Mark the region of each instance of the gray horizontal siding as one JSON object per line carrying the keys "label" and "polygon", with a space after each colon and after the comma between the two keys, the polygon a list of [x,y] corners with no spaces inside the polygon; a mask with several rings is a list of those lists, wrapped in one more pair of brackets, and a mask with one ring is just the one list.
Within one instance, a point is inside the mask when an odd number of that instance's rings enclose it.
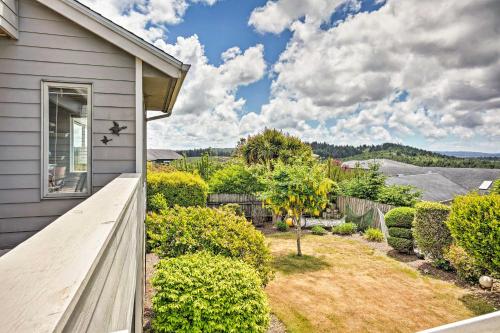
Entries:
{"label": "gray horizontal siding", "polygon": [[8,218],[0,220],[0,233],[26,232],[31,232],[40,230],[55,220],[59,216],[45,216],[43,217],[38,217],[16,218]]}
{"label": "gray horizontal siding", "polygon": [[[33,0],[19,0],[19,41],[0,39],[0,249],[12,247],[72,208],[84,199],[40,199],[41,157],[41,94],[40,89],[42,81],[91,83],[93,88],[93,118],[92,123],[93,161],[92,190],[97,191],[122,173],[135,171],[135,58],[124,51],[98,37]],[[118,136],[112,135],[109,131],[114,119],[127,128]],[[100,141],[104,135],[113,140],[106,146]]]}

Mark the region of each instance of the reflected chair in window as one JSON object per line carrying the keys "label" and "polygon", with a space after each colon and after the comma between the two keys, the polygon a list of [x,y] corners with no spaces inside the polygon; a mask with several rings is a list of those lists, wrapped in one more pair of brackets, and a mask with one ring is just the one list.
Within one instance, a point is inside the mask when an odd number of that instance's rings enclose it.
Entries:
{"label": "reflected chair in window", "polygon": [[55,192],[60,190],[64,185],[66,174],[66,167],[56,167],[51,171],[49,171],[49,192]]}

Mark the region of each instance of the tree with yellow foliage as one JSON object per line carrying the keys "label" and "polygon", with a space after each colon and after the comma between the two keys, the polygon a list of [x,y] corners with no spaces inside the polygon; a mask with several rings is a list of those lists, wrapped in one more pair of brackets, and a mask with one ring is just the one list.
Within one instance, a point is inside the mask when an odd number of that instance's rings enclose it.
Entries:
{"label": "tree with yellow foliage", "polygon": [[318,216],[328,203],[328,195],[335,185],[333,181],[325,176],[325,171],[322,165],[309,160],[302,160],[292,164],[285,164],[280,160],[274,165],[274,169],[267,174],[264,180],[266,190],[261,193],[261,197],[266,207],[270,208],[278,215],[284,213],[289,215],[292,219],[296,230],[297,240],[297,255],[302,256],[300,241],[301,237],[301,222],[303,214],[310,214],[314,216]]}

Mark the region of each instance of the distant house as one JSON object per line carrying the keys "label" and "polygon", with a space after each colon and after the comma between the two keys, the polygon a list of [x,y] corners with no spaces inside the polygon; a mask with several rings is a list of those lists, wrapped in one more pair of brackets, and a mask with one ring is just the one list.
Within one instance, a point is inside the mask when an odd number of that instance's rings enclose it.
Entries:
{"label": "distant house", "polygon": [[147,160],[150,161],[158,163],[169,163],[175,160],[178,160],[183,158],[183,156],[172,150],[164,149],[148,149],[147,152]]}
{"label": "distant house", "polygon": [[369,159],[371,160],[353,161],[346,161],[342,165],[349,168],[359,167],[367,170],[371,164],[379,164],[379,171],[388,177],[387,184],[408,185],[414,186],[422,191],[423,195],[423,200],[443,202],[451,201],[455,195],[464,194],[471,191],[478,191],[481,193],[487,193],[486,184],[489,184],[488,189],[493,180],[500,178],[500,169],[464,168],[428,167],[422,167],[387,159]]}

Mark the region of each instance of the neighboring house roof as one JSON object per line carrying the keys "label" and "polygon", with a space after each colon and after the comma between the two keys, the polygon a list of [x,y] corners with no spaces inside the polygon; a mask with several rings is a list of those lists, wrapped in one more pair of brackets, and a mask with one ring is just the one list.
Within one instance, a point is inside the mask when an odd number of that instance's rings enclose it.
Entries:
{"label": "neighboring house roof", "polygon": [[163,112],[171,112],[174,104],[190,65],[184,64],[180,61],[120,26],[107,19],[101,15],[82,4],[74,0],[35,0],[40,3],[97,35],[150,65],[173,79],[173,84],[170,85],[167,99],[161,108]]}
{"label": "neighboring house roof", "polygon": [[181,155],[176,152],[172,150],[164,149],[148,149],[147,152],[147,159],[148,161],[161,160],[175,160],[182,159],[182,155]]}
{"label": "neighboring house roof", "polygon": [[389,185],[411,185],[421,190],[422,192],[422,199],[428,201],[434,201],[439,202],[452,200],[455,195],[465,194],[469,191],[440,174],[436,173],[425,173],[427,174],[407,175],[395,176],[387,178],[386,183]]}

